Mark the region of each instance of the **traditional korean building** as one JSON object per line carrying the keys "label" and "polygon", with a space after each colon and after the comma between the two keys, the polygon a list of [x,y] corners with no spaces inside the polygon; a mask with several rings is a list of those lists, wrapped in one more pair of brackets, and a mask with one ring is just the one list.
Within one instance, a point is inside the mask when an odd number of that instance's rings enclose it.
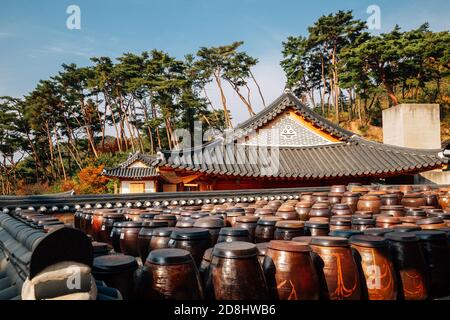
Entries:
{"label": "traditional korean building", "polygon": [[118,167],[104,170],[104,175],[120,179],[120,193],[132,193],[166,191],[194,191],[248,189],[329,185],[356,182],[367,184],[374,182],[402,184],[414,182],[414,175],[420,172],[446,167],[448,159],[444,157],[441,149],[414,149],[401,147],[370,141],[331,122],[314,112],[289,92],[285,93],[257,114],[238,126],[234,130],[198,147],[160,152],[156,155],[135,154]]}

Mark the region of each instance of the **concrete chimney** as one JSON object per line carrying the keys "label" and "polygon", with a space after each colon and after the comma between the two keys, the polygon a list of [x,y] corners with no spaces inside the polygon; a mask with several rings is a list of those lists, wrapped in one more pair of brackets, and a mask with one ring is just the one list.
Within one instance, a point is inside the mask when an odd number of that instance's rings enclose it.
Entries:
{"label": "concrete chimney", "polygon": [[440,122],[439,104],[401,104],[382,111],[383,143],[404,147],[423,149],[441,149]]}

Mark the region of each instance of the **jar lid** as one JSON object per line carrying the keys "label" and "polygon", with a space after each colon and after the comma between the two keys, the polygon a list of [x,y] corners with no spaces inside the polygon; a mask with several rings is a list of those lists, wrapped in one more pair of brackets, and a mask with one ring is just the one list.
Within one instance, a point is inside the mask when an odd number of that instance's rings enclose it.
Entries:
{"label": "jar lid", "polygon": [[312,209],[329,209],[330,207],[329,203],[325,202],[315,202],[317,203],[313,204]]}
{"label": "jar lid", "polygon": [[247,223],[256,223],[261,218],[258,216],[249,216],[245,215],[247,216],[240,216],[236,218],[236,222]]}
{"label": "jar lid", "polygon": [[279,221],[283,219],[280,217],[265,217],[260,219],[259,219],[257,223],[258,225],[275,226],[278,220]]}
{"label": "jar lid", "polygon": [[387,233],[392,232],[395,230],[391,228],[369,228],[365,230],[364,231],[363,233],[367,235],[382,236],[383,236]]}
{"label": "jar lid", "polygon": [[176,228],[172,227],[165,227],[161,228],[157,228],[153,230],[153,236],[169,237],[171,234]]}
{"label": "jar lid", "polygon": [[375,225],[375,219],[355,219],[353,220],[352,218],[352,224],[355,225]]}
{"label": "jar lid", "polygon": [[392,232],[386,233],[384,237],[389,240],[393,241],[404,242],[413,242],[418,240],[414,232],[394,232],[396,231]]}
{"label": "jar lid", "polygon": [[220,228],[225,226],[225,222],[220,218],[210,216],[212,217],[206,217],[195,220],[194,227],[205,228]]}
{"label": "jar lid", "polygon": [[157,215],[152,219],[157,220],[177,220],[176,215],[162,214],[161,215]]}
{"label": "jar lid", "polygon": [[300,237],[296,237],[292,238],[292,241],[305,243],[309,244],[311,241],[312,237],[310,236],[298,236]]}
{"label": "jar lid", "polygon": [[349,240],[350,244],[362,246],[367,247],[386,247],[387,245],[387,241],[383,237],[371,235],[353,235]]}
{"label": "jar lid", "polygon": [[175,227],[180,228],[192,228],[197,220],[188,218],[186,219],[178,220],[175,226]]}
{"label": "jar lid", "polygon": [[226,236],[244,236],[248,237],[249,236],[249,232],[247,229],[232,227],[224,227],[226,228],[221,228],[219,232],[219,235]]}
{"label": "jar lid", "polygon": [[278,240],[271,240],[268,245],[267,248],[276,250],[280,251],[295,252],[310,252],[311,248],[307,245],[301,242],[290,241]]}
{"label": "jar lid", "polygon": [[345,210],[349,210],[350,208],[348,204],[344,203],[337,203],[333,205],[332,209]]}
{"label": "jar lid", "polygon": [[140,215],[140,218],[143,219],[154,219],[154,217],[158,214],[154,213],[144,213]]}
{"label": "jar lid", "polygon": [[138,269],[138,264],[135,258],[131,256],[125,255],[119,254],[121,255],[107,255],[101,256],[94,258],[93,267],[93,273],[123,272],[134,270]]}
{"label": "jar lid", "polygon": [[106,212],[108,213],[104,213],[103,216],[104,218],[113,219],[124,219],[124,214],[115,212]]}
{"label": "jar lid", "polygon": [[314,221],[306,221],[305,223],[305,227],[310,228],[327,229],[329,228],[329,224],[328,222]]}
{"label": "jar lid", "polygon": [[225,258],[229,258],[234,259],[254,257],[257,255],[257,250],[256,245],[252,243],[239,241],[233,242],[225,242],[219,243],[214,246],[213,252],[213,256]]}
{"label": "jar lid", "polygon": [[297,220],[279,220],[281,221],[277,221],[275,225],[278,228],[297,229],[301,229],[303,228],[305,224],[303,221]]}
{"label": "jar lid", "polygon": [[335,226],[351,226],[352,222],[350,220],[346,219],[340,220],[342,219],[331,219],[329,224]]}
{"label": "jar lid", "polygon": [[168,227],[168,222],[166,221],[156,221],[152,220],[150,221],[146,221],[142,222],[142,228],[157,228]]}
{"label": "jar lid", "polygon": [[386,223],[395,224],[400,224],[401,222],[399,218],[398,217],[386,216],[379,216],[376,218],[376,222]]}
{"label": "jar lid", "polygon": [[[122,222],[122,223],[121,227],[124,228],[141,228],[142,226],[142,222],[136,221],[125,221],[127,222]],[[113,226],[115,225],[114,223]]]}
{"label": "jar lid", "polygon": [[226,210],[227,214],[232,213],[244,213],[245,211],[245,209],[241,207],[231,207],[233,208],[229,208]]}
{"label": "jar lid", "polygon": [[349,246],[348,239],[344,237],[324,236],[319,236],[317,237],[312,237],[311,241],[311,245],[324,246],[328,247],[341,246]]}
{"label": "jar lid", "polygon": [[193,219],[197,219],[209,216],[209,213],[203,212],[196,212],[192,213],[190,217]]}
{"label": "jar lid", "polygon": [[278,208],[278,211],[281,212],[293,212],[295,211],[294,206],[290,205],[283,204],[283,205]]}
{"label": "jar lid", "polygon": [[416,222],[417,225],[421,225],[436,224],[445,222],[443,220],[443,219],[436,217],[431,217],[429,218],[418,220]]}
{"label": "jar lid", "polygon": [[431,230],[426,230],[422,231],[417,231],[413,233],[416,235],[417,239],[418,238],[421,240],[446,240],[447,238],[447,234],[445,231]]}
{"label": "jar lid", "polygon": [[330,236],[334,237],[338,237],[349,238],[355,235],[359,235],[363,234],[363,231],[350,229],[352,230],[334,230],[329,233]]}
{"label": "jar lid", "polygon": [[210,236],[210,232],[206,229],[200,228],[178,228],[174,230],[173,230],[171,235],[171,239],[180,240],[190,240],[205,239],[205,238],[209,239],[211,235]]}
{"label": "jar lid", "polygon": [[397,226],[393,226],[394,231],[397,232],[405,232],[420,231],[421,229],[421,228],[417,226],[399,225],[395,225]]}
{"label": "jar lid", "polygon": [[173,265],[191,263],[193,260],[191,255],[189,251],[183,249],[173,248],[167,248],[163,249],[156,249],[151,251],[147,258],[147,261],[153,264],[162,265]]}

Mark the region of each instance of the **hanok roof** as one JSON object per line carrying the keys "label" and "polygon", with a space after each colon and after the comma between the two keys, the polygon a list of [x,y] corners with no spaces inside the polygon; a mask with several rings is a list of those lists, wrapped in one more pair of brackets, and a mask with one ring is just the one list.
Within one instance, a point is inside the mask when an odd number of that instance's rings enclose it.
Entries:
{"label": "hanok roof", "polygon": [[[119,167],[104,169],[103,174],[110,177],[118,178],[122,178],[139,179],[158,176],[158,173],[156,172],[156,168],[152,165],[156,158],[157,157],[144,154],[137,152],[131,156],[123,163]],[[129,167],[138,161],[142,162],[146,166],[142,167]]]}
{"label": "hanok roof", "polygon": [[[155,167],[180,170],[193,173],[202,173],[219,176],[314,180],[341,177],[353,177],[368,176],[385,177],[403,174],[410,174],[442,167],[449,160],[443,156],[440,150],[411,149],[369,141],[331,122],[314,112],[290,93],[284,93],[270,105],[248,120],[237,126],[231,135],[224,135],[211,142],[198,147],[188,149],[162,152],[158,157],[147,156],[140,153],[136,154],[120,167],[116,176],[129,177],[142,177],[143,173],[132,172],[135,168],[127,168],[131,163],[140,159],[151,167]],[[269,147],[259,147],[235,142],[240,138],[255,132],[288,110],[293,110],[316,129],[333,138],[334,142],[320,145],[308,146],[296,146],[280,145],[275,148]],[[107,175],[113,175],[115,171],[108,171]]]}

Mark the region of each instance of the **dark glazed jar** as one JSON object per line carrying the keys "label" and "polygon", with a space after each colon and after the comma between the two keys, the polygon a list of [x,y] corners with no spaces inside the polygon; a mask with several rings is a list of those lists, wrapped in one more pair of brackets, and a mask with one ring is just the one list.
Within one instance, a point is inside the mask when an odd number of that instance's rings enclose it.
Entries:
{"label": "dark glazed jar", "polygon": [[186,250],[190,252],[197,266],[200,266],[201,261],[204,253],[207,249],[211,247],[211,235],[207,229],[197,228],[176,228],[172,233],[170,237],[169,246],[171,248],[175,248],[182,249]]}
{"label": "dark glazed jar", "polygon": [[357,211],[357,205],[360,195],[359,193],[351,192],[345,192],[342,197],[341,199],[341,203],[344,203],[349,205],[349,206],[352,211],[353,212]]}
{"label": "dark glazed jar", "polygon": [[236,218],[235,226],[236,228],[247,229],[249,233],[250,242],[254,242],[255,234],[255,232],[259,218],[260,217],[254,216],[241,216]]}
{"label": "dark glazed jar", "polygon": [[111,243],[115,252],[117,253],[121,253],[120,244],[120,237],[123,223],[127,223],[125,222],[115,222],[113,225],[113,227],[110,234]]}
{"label": "dark glazed jar", "polygon": [[309,210],[309,215],[310,219],[315,218],[320,218],[329,219],[331,216],[331,211],[328,204],[326,203],[315,203],[311,208],[310,212]]}
{"label": "dark glazed jar", "polygon": [[398,194],[396,193],[390,193],[386,194],[380,195],[381,203],[383,206],[400,205],[400,198]]}
{"label": "dark glazed jar", "polygon": [[330,229],[329,228],[329,223],[325,222],[308,221],[306,222],[305,223],[305,233],[306,235],[315,236],[324,236],[328,235]]}
{"label": "dark glazed jar", "polygon": [[267,247],[266,256],[264,260],[263,267],[271,299],[280,300],[318,300],[320,288],[319,281],[310,253],[311,249],[308,245],[300,242],[288,241],[272,240]]}
{"label": "dark glazed jar", "polygon": [[384,238],[376,236],[366,235],[355,235],[349,240],[352,247],[358,254],[359,259],[361,263],[361,267],[365,280],[369,300],[396,300],[397,296],[397,285],[394,267],[389,258],[388,251],[388,243]]}
{"label": "dark glazed jar", "polygon": [[336,216],[351,216],[352,214],[352,212],[348,204],[339,203],[335,203],[337,204],[334,204],[332,210],[331,208],[331,213]]}
{"label": "dark glazed jar", "polygon": [[303,236],[304,234],[304,223],[303,221],[295,220],[281,220],[283,221],[278,221],[275,226],[274,239],[277,240],[285,240],[287,241],[293,239],[294,237]]}
{"label": "dark glazed jar", "polygon": [[421,219],[416,221],[416,224],[424,230],[434,230],[444,228],[447,226],[443,219],[435,217],[429,217],[431,218]]}
{"label": "dark glazed jar", "polygon": [[262,268],[257,258],[257,249],[255,244],[244,242],[224,242],[216,245],[213,250],[213,256],[211,262],[211,271],[212,283],[214,290],[214,295],[216,300],[263,300],[268,299],[268,290]]}
{"label": "dark glazed jar", "polygon": [[348,239],[339,237],[312,237],[310,245],[313,251],[322,259],[324,266],[323,270],[328,289],[329,297],[332,300],[360,300],[361,296],[360,279],[358,269],[348,242]]}
{"label": "dark glazed jar", "polygon": [[108,244],[106,243],[98,242],[94,241],[90,244],[92,244],[93,250],[93,257],[95,258],[99,256],[109,255],[109,251]]}
{"label": "dark glazed jar", "polygon": [[177,228],[192,228],[197,220],[195,219],[187,218],[183,218],[178,220],[175,226]]}
{"label": "dark glazed jar", "polygon": [[216,244],[219,236],[220,229],[226,226],[224,220],[218,217],[206,217],[204,218],[197,219],[195,223],[194,222],[194,227],[207,229],[210,233],[211,237],[211,244],[212,246]]}
{"label": "dark glazed jar", "polygon": [[277,221],[281,220],[281,218],[277,219],[267,217],[261,219],[257,222],[257,226],[255,230],[255,241],[256,243],[263,242],[269,242],[269,241],[274,239],[275,226]]}
{"label": "dark glazed jar", "polygon": [[103,219],[99,234],[99,240],[108,243],[112,246],[112,240],[110,236],[113,228],[114,223],[124,221],[125,218],[123,214],[119,213],[115,213],[111,212],[112,213],[104,213],[103,215]]}
{"label": "dark glazed jar", "polygon": [[255,211],[254,215],[259,217],[261,218],[265,216],[271,216],[275,213],[274,212],[272,209],[268,208],[257,208]]}
{"label": "dark glazed jar", "polygon": [[337,219],[332,219],[329,224],[330,228],[330,231],[339,230],[350,230],[352,225],[351,221],[346,219],[344,220]]}
{"label": "dark glazed jar", "polygon": [[401,204],[406,207],[415,207],[426,206],[427,204],[426,198],[420,193],[410,193],[404,195],[401,201]]}
{"label": "dark glazed jar", "polygon": [[93,216],[93,212],[91,211],[86,211],[84,217],[84,229],[85,233],[90,235],[93,236],[92,227]]}
{"label": "dark glazed jar", "polygon": [[138,247],[138,235],[140,230],[142,226],[142,222],[124,222],[121,227],[120,242],[120,249],[123,254],[132,256],[137,257],[139,256]]}
{"label": "dark glazed jar", "polygon": [[311,209],[312,205],[312,203],[310,202],[305,202],[301,201],[296,204],[295,209],[298,215],[300,220],[305,221],[307,221],[309,218],[309,213]]}
{"label": "dark glazed jar", "polygon": [[144,221],[140,230],[138,234],[138,238],[137,242],[138,246],[138,252],[142,262],[145,263],[147,257],[149,253],[149,247],[152,235],[153,235],[153,230],[157,228],[167,227],[168,225],[166,221]]}
{"label": "dark glazed jar", "polygon": [[364,234],[366,235],[370,235],[375,236],[384,237],[384,235],[390,232],[394,232],[394,229],[392,228],[381,228],[375,227],[377,228],[371,228],[364,230]]}
{"label": "dark glazed jar", "polygon": [[384,205],[380,207],[380,213],[384,215],[387,215],[395,217],[401,217],[405,215],[405,211],[403,205]]}
{"label": "dark glazed jar", "polygon": [[397,217],[385,216],[378,216],[376,219],[376,226],[382,228],[389,228],[395,225],[397,225],[401,224],[401,220]]}
{"label": "dark glazed jar", "polygon": [[438,208],[439,204],[438,202],[438,198],[436,194],[432,193],[425,193],[424,196],[426,200],[426,204],[427,206],[431,206],[435,208]]}
{"label": "dark glazed jar", "polygon": [[375,227],[376,223],[375,219],[356,219],[352,220],[352,228],[356,230],[363,231],[369,228],[371,228]]}
{"label": "dark glazed jar", "polygon": [[172,300],[199,300],[203,299],[203,292],[198,271],[190,252],[182,249],[158,249],[151,252],[148,257],[146,264],[152,275],[152,288],[158,298]]}
{"label": "dark glazed jar", "polygon": [[335,192],[332,192],[328,193],[328,198],[331,205],[333,205],[337,203],[341,203],[341,200],[343,193]]}
{"label": "dark glazed jar", "polygon": [[210,266],[212,258],[212,252],[213,248],[208,248],[205,252],[203,256],[202,261],[198,269],[205,299],[209,300],[213,300],[214,296],[213,288],[212,285],[211,281],[212,281],[210,274]]}
{"label": "dark glazed jar", "polygon": [[104,281],[109,286],[119,290],[125,300],[132,298],[132,296],[134,289],[134,274],[138,267],[138,263],[134,257],[125,255],[103,255],[105,256],[100,256],[94,259],[92,270],[92,273],[96,280]]}
{"label": "dark glazed jar", "polygon": [[236,222],[237,217],[244,216],[245,214],[245,209],[241,208],[234,208],[226,211],[226,217],[225,221],[226,225],[230,227],[234,227]]}
{"label": "dark glazed jar", "polygon": [[357,205],[357,210],[362,211],[370,211],[374,213],[374,214],[378,214],[380,212],[381,202],[380,198],[378,196],[368,195],[364,195],[359,198]]}
{"label": "dark glazed jar", "polygon": [[109,209],[111,210],[105,209],[101,209],[97,210],[94,210],[93,213],[91,226],[92,230],[92,235],[95,241],[104,241],[108,240],[102,238],[103,233],[102,232],[103,219],[104,214],[112,212],[115,212],[115,209]]}
{"label": "dark glazed jar", "polygon": [[251,242],[249,233],[248,229],[226,227],[220,229],[219,236],[217,240],[217,243],[226,242],[233,242],[237,241],[246,242]]}
{"label": "dark glazed jar", "polygon": [[430,294],[433,296],[447,296],[450,292],[450,258],[447,235],[444,231],[430,230],[418,231],[414,233],[419,239],[428,267],[430,276]]}
{"label": "dark glazed jar", "polygon": [[352,230],[335,230],[330,232],[329,235],[333,237],[351,238],[352,236],[357,235],[362,235],[363,233],[362,231],[358,230],[350,229]]}
{"label": "dark glazed jar", "polygon": [[152,237],[151,237],[149,250],[151,251],[153,250],[160,249],[169,248],[169,244],[170,238],[172,231],[176,230],[176,228],[172,227],[166,227],[162,228],[158,228],[153,230]]}
{"label": "dark glazed jar", "polygon": [[81,221],[83,214],[83,212],[79,210],[75,212],[74,217],[74,226],[76,229],[80,229],[81,231]]}
{"label": "dark glazed jar", "polygon": [[165,221],[167,222],[169,227],[175,227],[177,220],[177,219],[176,215],[163,214],[161,215],[156,215],[153,219],[156,221]]}
{"label": "dark glazed jar", "polygon": [[385,235],[385,237],[389,242],[389,248],[390,256],[394,264],[397,276],[398,284],[398,299],[403,300],[426,300],[429,294],[429,280],[428,278],[426,261],[421,246],[420,248],[419,240],[414,233],[404,232],[390,232]]}

